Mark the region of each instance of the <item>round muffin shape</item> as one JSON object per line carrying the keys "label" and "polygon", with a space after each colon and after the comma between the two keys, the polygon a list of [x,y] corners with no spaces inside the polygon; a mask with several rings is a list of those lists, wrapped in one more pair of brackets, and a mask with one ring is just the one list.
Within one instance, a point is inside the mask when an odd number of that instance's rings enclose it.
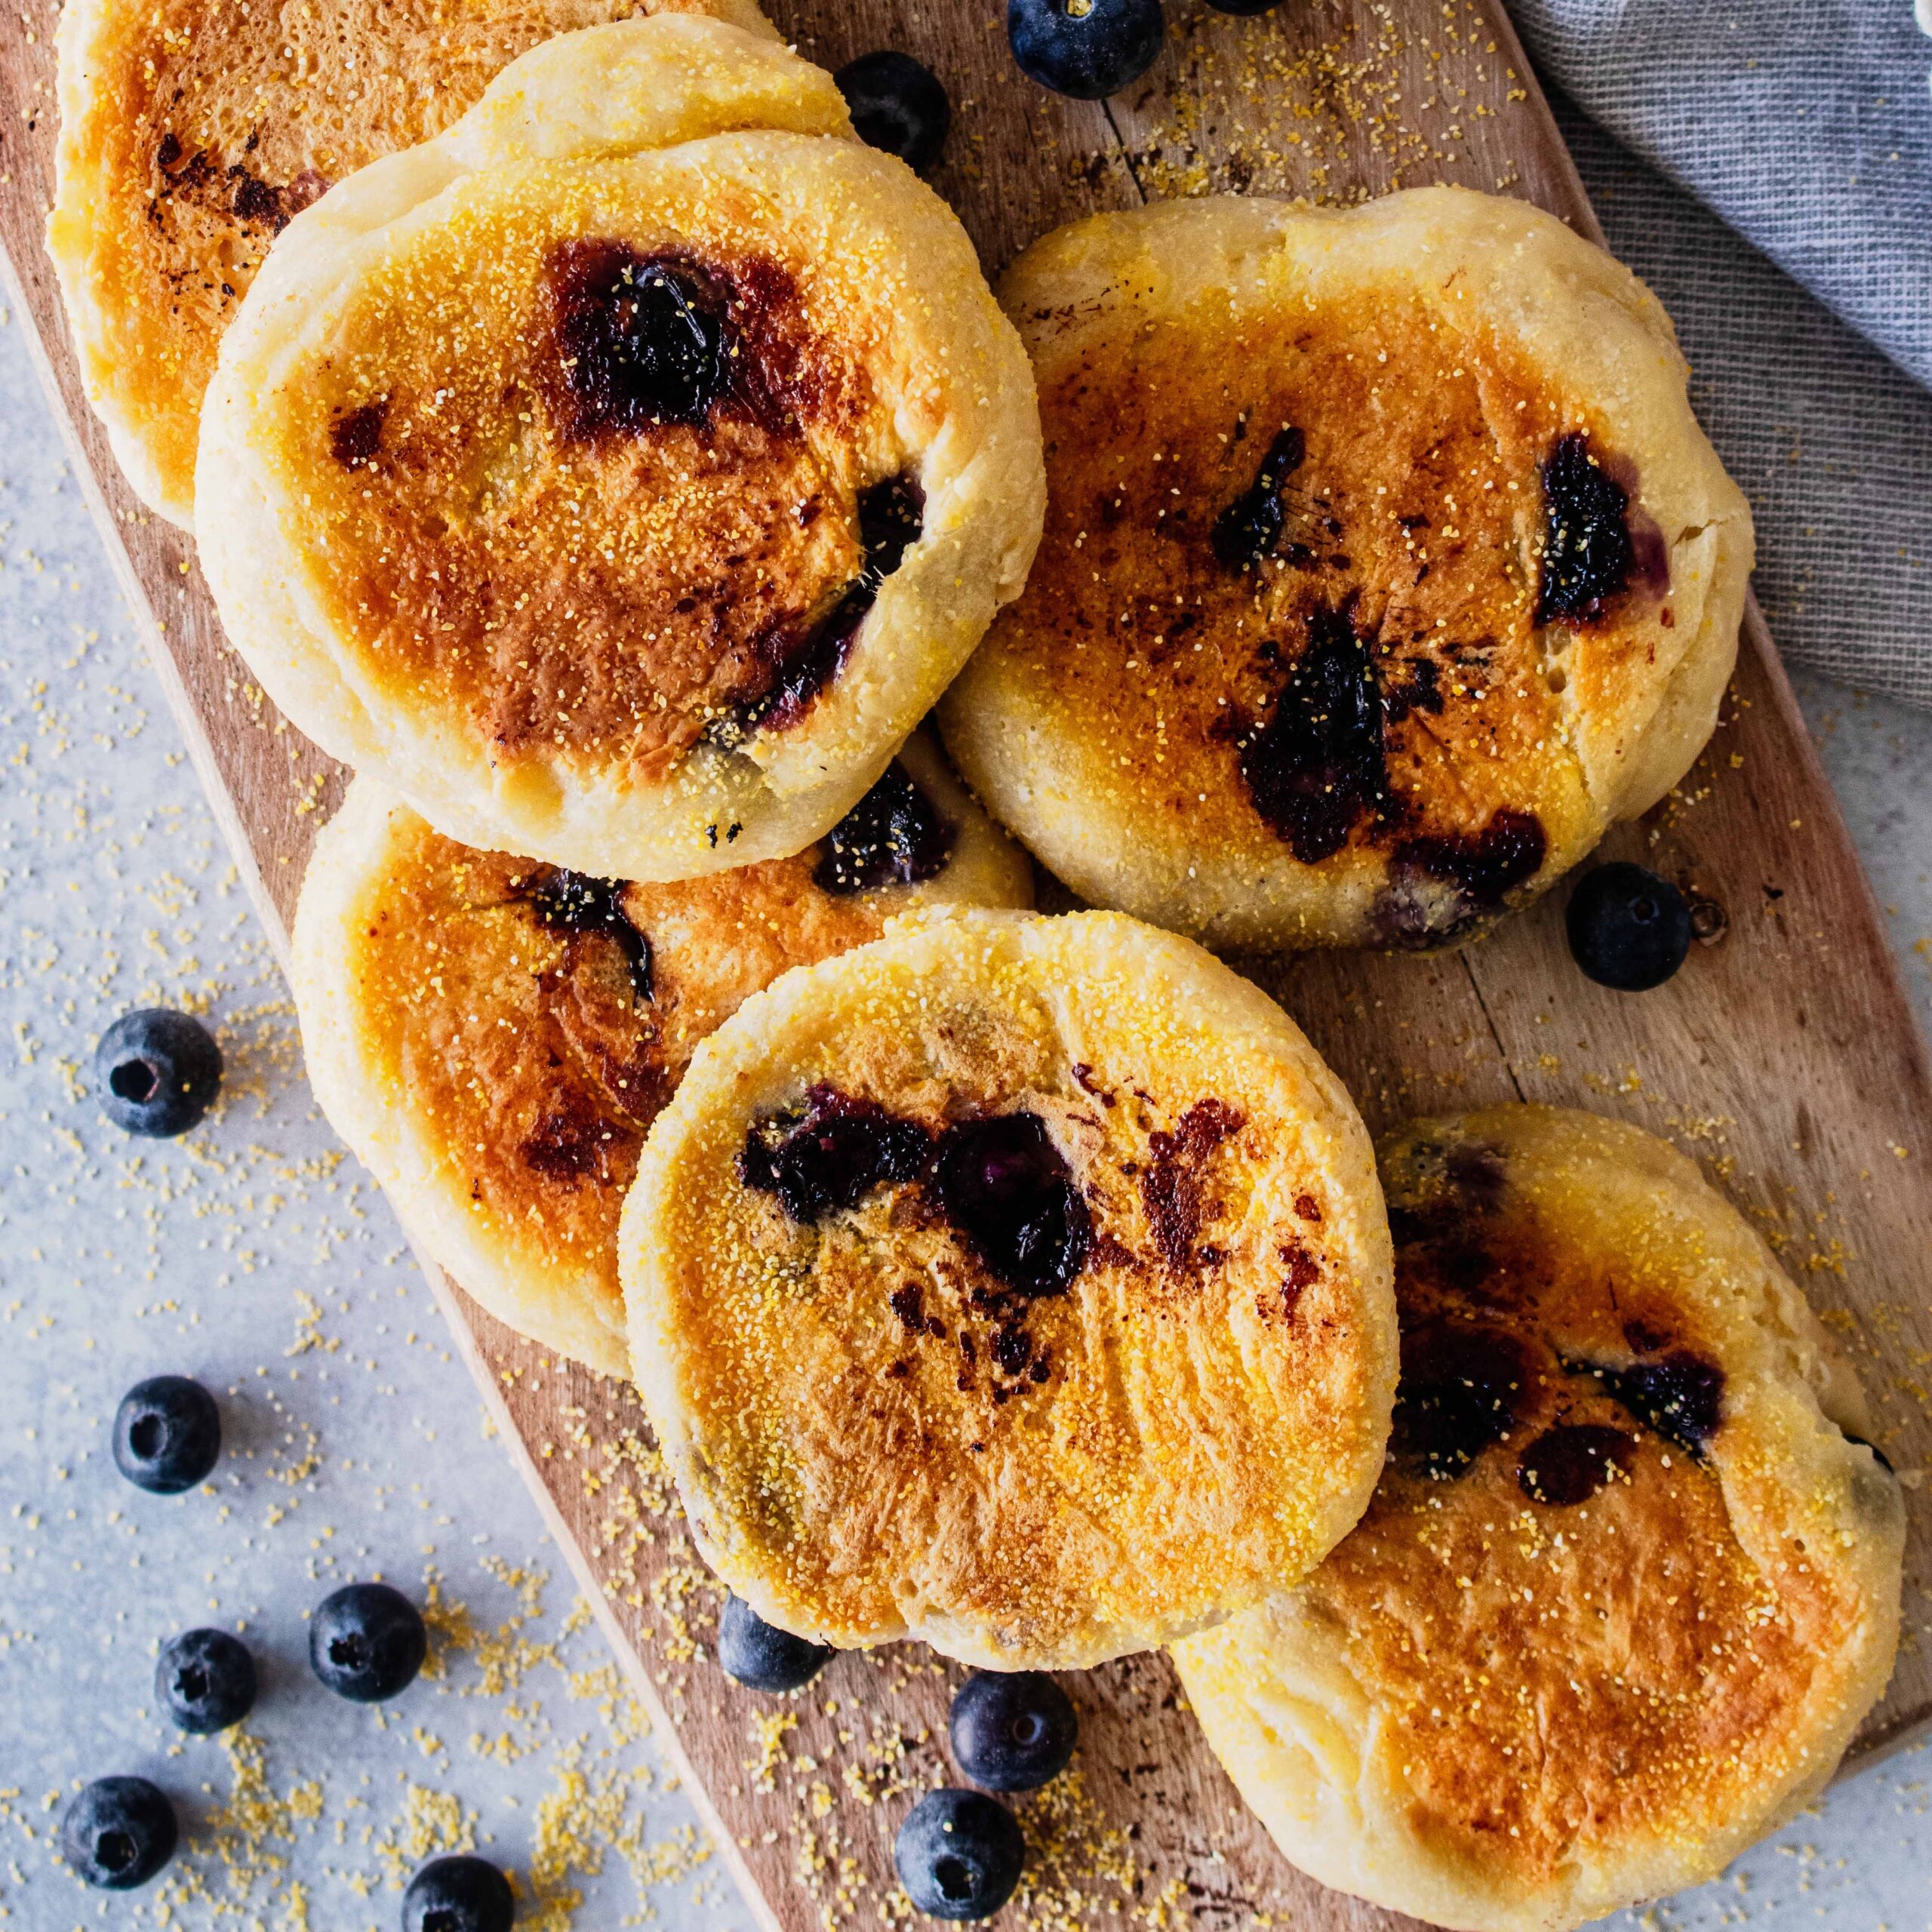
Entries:
{"label": "round muffin shape", "polygon": [[[831,76],[715,23],[659,17],[589,31],[526,56],[441,140],[373,165],[290,225],[227,335],[205,409],[201,457],[204,565],[229,635],[276,703],[327,750],[391,785],[448,836],[603,875],[663,881],[793,853],[825,833],[867,789],[1021,583],[1038,537],[1044,493],[1030,369],[955,217],[903,164],[844,136],[850,120]],[[795,127],[688,138],[664,107],[681,63],[657,58],[666,37],[728,47],[729,78],[756,56],[804,103]]]}
{"label": "round muffin shape", "polygon": [[[747,0],[471,0],[457,33],[436,0],[336,0],[326,11],[255,17],[202,0],[78,0],[61,9],[57,37],[60,134],[48,239],[88,395],[131,485],[149,507],[180,526],[191,526],[199,415],[221,339],[275,238],[300,211],[367,163],[442,134],[510,60],[541,42],[632,14],[709,14],[776,48],[777,33]],[[746,124],[729,118],[698,131]]]}
{"label": "round muffin shape", "polygon": [[417,1240],[495,1317],[542,1343],[609,1374],[629,1372],[616,1229],[646,1128],[676,1084],[696,1042],[780,973],[877,937],[896,913],[935,901],[1023,906],[1031,902],[1031,868],[971,801],[923,733],[909,741],[878,783],[826,838],[798,854],[691,881],[647,887],[590,878],[448,841],[379,785],[360,779],[315,845],[294,921],[294,982],[310,1080],[334,1128],[381,1183]]}
{"label": "round muffin shape", "polygon": [[1278,1006],[1190,943],[1120,917],[963,912],[903,921],[882,940],[780,980],[705,1041],[648,1141],[619,1235],[635,1374],[702,1554],[767,1622],[844,1647],[915,1635],[955,1658],[995,1669],[1084,1667],[1205,1625],[1304,1575],[1359,1515],[1382,1457],[1395,1362],[1386,1231],[1367,1137],[1344,1091]]}
{"label": "round muffin shape", "polygon": [[1382,1170],[1395,1236],[1403,1364],[1387,1469],[1363,1521],[1300,1589],[1174,1649],[1186,1693],[1223,1764],[1288,1858],[1323,1883],[1437,1924],[1481,1932],[1555,1932],[1706,1879],[1820,1791],[1890,1674],[1897,1636],[1904,1517],[1898,1484],[1871,1447],[1863,1395],[1810,1310],[1755,1232],[1681,1155],[1634,1128],[1567,1110],[1513,1106],[1412,1124],[1383,1143]]}
{"label": "round muffin shape", "polygon": [[1045,237],[1012,266],[1001,292],[1034,358],[1048,452],[1050,517],[1032,574],[940,709],[948,749],[988,806],[1080,894],[1227,948],[1433,947],[1465,937],[1550,884],[1617,821],[1646,810],[1681,775],[1709,737],[1734,654],[1753,545],[1747,508],[1696,424],[1668,318],[1633,276],[1553,218],[1516,202],[1433,187],[1339,213],[1246,199],[1196,201],[1094,217]]}

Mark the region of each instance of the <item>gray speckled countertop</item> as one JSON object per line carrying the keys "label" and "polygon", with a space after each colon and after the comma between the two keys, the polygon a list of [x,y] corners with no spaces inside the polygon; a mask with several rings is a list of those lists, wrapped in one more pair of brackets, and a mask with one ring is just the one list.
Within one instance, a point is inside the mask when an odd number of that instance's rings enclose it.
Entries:
{"label": "gray speckled countertop", "polygon": [[[0,333],[0,630],[8,661],[0,714],[0,1927],[50,1932],[97,1924],[389,1932],[408,1872],[434,1850],[472,1842],[515,1872],[525,1930],[751,1923],[629,1699],[507,1459],[494,1450],[473,1389],[385,1204],[321,1121],[306,1089],[291,1005],[133,635],[13,321]],[[1860,1777],[1706,1890],[1657,1909],[1647,1925],[1903,1931],[1927,1923],[1924,1758],[1914,1752]],[[1801,694],[1891,923],[1921,1019],[1932,998],[1932,719],[1810,685]],[[231,1068],[219,1112],[183,1142],[135,1143],[109,1127],[81,1091],[80,1074],[100,1030],[121,1011],[162,1001],[211,1014]],[[338,1582],[381,1574],[435,1604],[436,1673],[380,1711],[348,1706],[307,1675],[304,1616]],[[135,1896],[89,1895],[50,1855],[58,1807],[79,1781],[127,1770],[156,1778],[183,1814],[186,1847],[161,1884]],[[171,1500],[144,1496],[117,1477],[106,1448],[113,1405],[134,1380],[165,1370],[194,1374],[221,1394],[229,1446],[209,1490]],[[263,1697],[238,1741],[183,1739],[157,1718],[150,1684],[158,1643],[197,1622],[244,1629],[263,1669]]]}

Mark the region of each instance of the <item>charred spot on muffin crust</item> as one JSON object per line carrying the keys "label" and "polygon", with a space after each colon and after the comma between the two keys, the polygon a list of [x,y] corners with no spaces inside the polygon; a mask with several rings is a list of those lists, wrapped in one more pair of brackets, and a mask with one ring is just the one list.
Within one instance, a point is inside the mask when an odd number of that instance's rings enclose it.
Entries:
{"label": "charred spot on muffin crust", "polygon": [[351,469],[371,462],[380,451],[382,433],[388,407],[386,398],[382,398],[343,413],[331,422],[329,429],[331,452],[337,463]]}
{"label": "charred spot on muffin crust", "polygon": [[1300,467],[1306,457],[1306,436],[1299,428],[1285,424],[1273,440],[1252,485],[1220,512],[1212,526],[1211,542],[1216,557],[1225,568],[1236,570],[1253,567],[1270,555],[1283,554],[1291,563],[1306,561],[1306,555],[1286,555],[1279,548],[1287,516],[1281,493],[1289,475]]}
{"label": "charred spot on muffin crust", "polygon": [[1198,1260],[1195,1244],[1204,1224],[1220,1208],[1205,1198],[1201,1172],[1214,1150],[1245,1124],[1242,1115],[1211,1097],[1193,1104],[1181,1117],[1173,1133],[1156,1130],[1149,1137],[1152,1159],[1139,1178],[1143,1205],[1157,1246],[1171,1267],[1184,1269]]}

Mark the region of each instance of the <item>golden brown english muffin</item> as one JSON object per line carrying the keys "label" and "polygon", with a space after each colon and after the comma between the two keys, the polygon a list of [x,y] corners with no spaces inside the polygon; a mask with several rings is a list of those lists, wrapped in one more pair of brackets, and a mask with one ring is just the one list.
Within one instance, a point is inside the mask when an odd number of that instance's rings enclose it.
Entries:
{"label": "golden brown english muffin", "polygon": [[1635,1128],[1566,1110],[1511,1106],[1411,1125],[1383,1143],[1380,1163],[1395,1240],[1402,1371],[1388,1466],[1363,1521],[1300,1590],[1175,1649],[1183,1684],[1222,1763],[1289,1859],[1324,1883],[1437,1924],[1476,1932],[1555,1932],[1704,1879],[1818,1792],[1890,1674],[1898,1633],[1903,1523],[1900,1487],[1872,1447],[1862,1393],[1802,1298],[1753,1231],[1681,1155]]}
{"label": "golden brown english muffin", "polygon": [[190,524],[199,414],[220,338],[275,237],[295,214],[368,162],[441,134],[513,58],[552,36],[638,14],[709,14],[775,46],[777,35],[750,0],[474,0],[457,10],[438,0],[340,0],[294,9],[180,0],[73,0],[62,8],[57,35],[60,135],[48,239],[88,391],[124,470],[143,500],[174,522]]}
{"label": "golden brown english muffin", "polygon": [[838,91],[819,69],[713,23],[657,17],[569,35],[515,62],[445,137],[367,168],[289,224],[226,336],[203,415],[202,558],[230,638],[278,704],[327,750],[389,783],[447,835],[588,872],[665,881],[794,853],[824,834],[864,793],[1022,580],[1037,538],[1044,492],[1030,370],[951,211],[901,162],[843,136],[770,127],[673,142],[656,72],[666,38],[734,37],[730,76],[754,56],[785,69],[804,105]]}
{"label": "golden brown english muffin", "polygon": [[1050,518],[1030,581],[947,697],[940,721],[955,761],[992,810],[1081,894],[1228,948],[1429,947],[1463,937],[1548,885],[1617,820],[1640,814],[1678,779],[1709,737],[1734,652],[1753,547],[1748,510],[1690,413],[1684,366],[1662,309],[1629,272],[1550,217],[1516,202],[1432,187],[1339,213],[1245,199],[1189,202],[1091,218],[1048,236],[1012,266],[1001,291],[1035,359],[1048,456]]}
{"label": "golden brown english muffin", "polygon": [[921,733],[828,838],[798,855],[678,884],[629,886],[455,844],[371,780],[359,780],[315,849],[295,923],[295,982],[310,1078],[325,1112],[430,1254],[494,1315],[522,1334],[608,1374],[629,1367],[616,1247],[617,1221],[647,1128],[677,1084],[696,1043],[786,971],[876,938],[897,912],[938,903],[1026,906],[1031,869],[967,796]]}
{"label": "golden brown english muffin", "polygon": [[1386,1228],[1367,1137],[1345,1091],[1278,1007],[1190,943],[1118,916],[961,912],[902,922],[884,940],[782,980],[711,1035],[654,1130],[626,1207],[619,1244],[637,1378],[702,1552],[729,1586],[768,1622],[843,1647],[917,1635],[948,1655],[993,1668],[1081,1668],[1203,1626],[1303,1576],[1357,1518],[1380,1468],[1395,1364]]}

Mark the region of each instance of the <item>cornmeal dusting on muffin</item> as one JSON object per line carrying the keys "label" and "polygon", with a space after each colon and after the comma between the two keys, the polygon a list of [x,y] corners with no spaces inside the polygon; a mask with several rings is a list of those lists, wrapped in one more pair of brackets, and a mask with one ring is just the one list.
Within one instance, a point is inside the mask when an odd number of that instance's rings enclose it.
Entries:
{"label": "cornmeal dusting on muffin", "polygon": [[[1387,1464],[1367,1512],[1302,1589],[1176,1649],[1177,1663],[1212,1745],[1289,1857],[1315,1877],[1399,1911],[1508,1929],[1574,1924],[1706,1878],[1821,1787],[1890,1673],[1897,1639],[1903,1521],[1898,1484],[1866,1446],[1863,1397],[1809,1311],[1744,1223],[1677,1153],[1634,1128],[1590,1115],[1521,1105],[1413,1125],[1383,1143],[1402,1330],[1402,1376]],[[1335,1713],[1317,1751],[1315,1711]]]}
{"label": "cornmeal dusting on muffin", "polygon": [[1435,187],[1336,214],[1232,195],[1091,217],[1037,242],[1009,269],[1001,291],[1034,357],[1051,491],[1044,539],[1026,587],[940,703],[940,727],[962,773],[1054,874],[1085,899],[1241,952],[1341,945],[1419,950],[1465,941],[1549,886],[1617,821],[1648,808],[1697,753],[1734,654],[1750,549],[1748,510],[1691,416],[1668,321],[1635,278],[1546,214],[1484,195]]}
{"label": "cornmeal dusting on muffin", "polygon": [[674,1086],[697,1040],[789,964],[815,959],[877,936],[883,922],[864,901],[832,901],[811,891],[811,854],[685,884],[626,888],[626,911],[640,932],[672,940],[696,927],[706,949],[694,959],[672,943],[654,949],[654,997],[638,999],[623,955],[608,938],[546,928],[532,894],[548,869],[455,844],[419,821],[389,867],[358,957],[359,1003],[371,1032],[378,1081],[392,1081],[435,1138],[437,1157],[463,1176],[475,1211],[580,1271],[617,1305],[615,1229],[645,1128]]}
{"label": "cornmeal dusting on muffin", "polygon": [[[1197,1624],[1316,1561],[1377,1451],[1386,1361],[1377,1238],[1348,1182],[1359,1134],[1339,1092],[1279,1011],[1192,949],[1122,920],[959,915],[924,924],[780,983],[711,1039],[655,1132],[620,1237],[639,1374],[713,1567],[801,1626],[861,1643],[911,1630],[968,1657],[1083,1662],[1147,1644],[1149,1629]],[[775,1197],[754,1171],[795,1133],[934,1154],[922,1179],[902,1165],[821,1213],[781,1173]],[[1029,1278],[961,1195],[984,1159],[1037,1190],[1038,1229]]]}
{"label": "cornmeal dusting on muffin", "polygon": [[[860,350],[869,325],[811,262],[774,259],[764,220],[739,189],[694,171],[668,265],[697,283],[714,283],[741,331],[740,382],[774,371],[770,415],[721,405],[707,422],[577,439],[568,433],[550,320],[559,251],[655,225],[629,207],[621,171],[536,165],[486,184],[368,279],[332,332],[330,354],[288,397],[282,429],[289,473],[331,536],[312,552],[324,595],[371,678],[444,710],[513,761],[540,740],[564,753],[605,755],[659,778],[767,672],[758,656],[764,638],[820,614],[858,574],[857,494],[903,466],[888,400],[867,379]],[[918,313],[928,303],[895,261],[867,263],[867,300]],[[331,439],[358,411],[380,407],[380,426],[352,461],[334,460]]]}
{"label": "cornmeal dusting on muffin", "polygon": [[103,390],[114,415],[137,425],[150,488],[177,515],[191,497],[201,400],[212,374],[220,339],[275,238],[293,217],[368,162],[441,134],[515,57],[555,35],[645,13],[709,11],[688,0],[505,0],[452,9],[441,0],[358,0],[275,15],[272,30],[224,20],[199,0],[85,0],[64,11],[61,29],[63,118],[54,241],[69,304],[78,304],[93,382]]}

